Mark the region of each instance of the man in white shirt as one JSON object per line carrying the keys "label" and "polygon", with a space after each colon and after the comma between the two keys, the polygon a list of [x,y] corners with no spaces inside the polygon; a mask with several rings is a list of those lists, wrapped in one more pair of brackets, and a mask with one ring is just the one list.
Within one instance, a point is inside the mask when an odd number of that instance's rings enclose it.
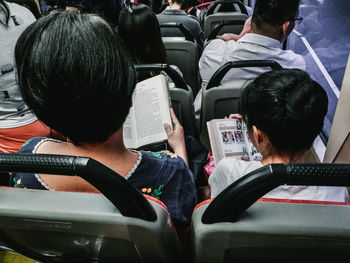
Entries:
{"label": "man in white shirt", "polygon": [[[201,91],[208,83],[213,74],[224,64],[231,61],[254,60],[274,60],[280,64],[283,68],[297,68],[305,71],[305,62],[302,56],[296,54],[290,50],[281,50],[281,44],[288,36],[292,31],[296,22],[301,22],[302,18],[298,16],[299,0],[257,0],[255,6],[252,18],[248,19],[242,32],[239,36],[231,34],[225,35],[220,39],[211,41],[205,49],[199,62],[199,68],[202,81],[202,87],[195,100],[194,105],[197,115],[200,111],[202,94]],[[267,68],[241,68],[230,70],[226,75],[223,80],[239,80],[243,82],[252,80],[269,69]]]}

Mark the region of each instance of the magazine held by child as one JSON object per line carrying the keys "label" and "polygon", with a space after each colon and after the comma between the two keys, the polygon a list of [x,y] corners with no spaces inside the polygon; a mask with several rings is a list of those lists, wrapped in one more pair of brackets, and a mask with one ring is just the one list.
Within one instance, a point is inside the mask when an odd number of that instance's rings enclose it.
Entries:
{"label": "magazine held by child", "polygon": [[246,126],[244,122],[240,120],[236,119],[215,119],[206,123],[208,130],[211,147],[213,154],[214,159],[214,163],[217,164],[221,159],[226,158],[241,156],[242,159],[247,161],[254,160],[261,160],[261,155],[254,146],[250,140],[248,135]]}

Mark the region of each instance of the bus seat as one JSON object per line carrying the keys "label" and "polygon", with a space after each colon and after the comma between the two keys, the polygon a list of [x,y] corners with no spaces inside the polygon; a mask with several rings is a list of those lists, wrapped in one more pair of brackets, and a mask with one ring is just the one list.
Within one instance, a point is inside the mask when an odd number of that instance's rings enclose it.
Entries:
{"label": "bus seat", "polygon": [[160,24],[160,28],[163,29],[169,27],[177,27],[183,32],[184,36],[162,37],[163,42],[166,50],[167,63],[171,65],[176,65],[180,69],[187,84],[192,88],[194,96],[197,94],[199,85],[198,62],[199,59],[198,52],[197,42],[189,31],[180,23],[167,23],[163,24]]}
{"label": "bus seat", "polygon": [[171,100],[171,104],[177,117],[184,129],[185,133],[194,137],[198,139],[198,132],[195,121],[193,103],[193,93],[192,89],[188,86],[184,80],[174,68],[166,64],[142,64],[140,65],[135,65],[136,71],[162,71],[166,73],[174,83],[176,87],[171,87],[169,88]]}
{"label": "bus seat", "polygon": [[[217,0],[210,5],[206,14],[204,18],[204,35],[205,39],[209,37],[210,32],[215,28],[215,26],[221,22],[229,20],[244,20],[248,19],[248,13],[244,5],[240,1],[230,0]],[[233,33],[238,34],[242,31],[244,23],[241,25],[224,25],[218,33],[219,36],[225,33]]]}
{"label": "bus seat", "polygon": [[156,261],[165,262],[178,260],[182,250],[175,228],[166,209],[161,205],[148,200],[123,178],[105,166],[89,158],[57,155],[22,154],[0,154],[0,171],[9,171],[31,172],[76,176],[80,176],[97,188],[101,193],[60,192],[9,188],[0,188],[0,239],[6,246],[23,255],[41,262],[118,262],[147,262]]}
{"label": "bus seat", "polygon": [[238,76],[237,80],[221,82],[229,70],[234,68],[253,67],[265,67],[273,69],[280,69],[281,67],[277,62],[270,60],[249,60],[243,61],[228,62],[219,68],[213,75],[209,81],[207,86],[202,90],[202,96],[200,120],[200,132],[201,142],[210,150],[210,143],[206,123],[214,119],[218,119],[227,117],[232,113],[238,113],[238,103],[242,90],[251,80],[240,80]]}
{"label": "bus seat", "polygon": [[349,226],[350,204],[346,203],[271,199],[256,201],[262,196],[279,185],[313,185],[346,186],[350,184],[350,164],[272,164],[261,168],[250,173],[228,187],[211,202],[198,206],[192,217],[192,233],[195,262],[294,262],[348,262],[348,252],[350,248],[350,230]]}
{"label": "bus seat", "polygon": [[230,33],[232,32],[238,34],[241,32],[244,26],[246,20],[244,19],[238,19],[234,20],[225,20],[218,23],[215,26],[210,32],[204,43],[204,49],[210,42],[210,41],[217,38],[225,33]]}

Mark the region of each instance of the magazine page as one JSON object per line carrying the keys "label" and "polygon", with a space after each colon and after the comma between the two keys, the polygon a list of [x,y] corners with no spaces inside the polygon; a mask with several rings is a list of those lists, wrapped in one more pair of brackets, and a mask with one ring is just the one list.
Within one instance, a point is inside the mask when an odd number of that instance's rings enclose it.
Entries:
{"label": "magazine page", "polygon": [[260,155],[257,150],[253,145],[249,138],[245,124],[241,121],[236,119],[219,119],[208,122],[208,128],[209,136],[215,163],[216,165],[222,158],[240,157],[244,160],[259,160]]}
{"label": "magazine page", "polygon": [[214,135],[216,139],[216,146],[217,154],[213,150],[214,156],[214,160],[216,164],[222,159],[225,158],[233,157],[242,155],[243,150],[242,150],[245,146],[244,136],[242,128],[242,123],[240,120],[232,119],[224,119],[220,120],[214,120],[213,126],[214,130]]}
{"label": "magazine page", "polygon": [[251,141],[248,134],[248,130],[245,123],[243,121],[242,123],[243,131],[244,136],[245,146],[242,147],[242,159],[248,161],[261,161],[262,159],[262,157],[260,153],[255,147]]}
{"label": "magazine page", "polygon": [[137,142],[137,148],[146,145],[168,140],[164,127],[164,123],[171,123],[168,86],[165,77],[162,75],[158,75],[137,84],[133,97],[133,102],[135,122],[135,139]]}

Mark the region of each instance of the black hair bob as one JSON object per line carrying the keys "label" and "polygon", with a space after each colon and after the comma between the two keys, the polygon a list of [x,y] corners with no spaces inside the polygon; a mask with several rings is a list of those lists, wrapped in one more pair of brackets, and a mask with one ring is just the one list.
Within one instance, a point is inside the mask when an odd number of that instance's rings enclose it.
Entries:
{"label": "black hair bob", "polygon": [[118,32],[134,59],[136,64],[161,63],[166,63],[166,54],[164,45],[162,41],[159,24],[157,19],[151,8],[143,4],[129,4],[123,8],[120,14],[118,25]]}
{"label": "black hair bob", "polygon": [[132,95],[136,82],[136,76],[131,60],[127,56],[119,38],[108,23],[100,17],[70,11],[66,11],[44,17],[29,26],[21,35],[16,45],[15,52],[15,58],[17,66],[19,86],[24,100],[42,122],[67,137],[75,144],[104,142],[114,133],[122,127],[130,108]]}
{"label": "black hair bob", "polygon": [[322,130],[325,116],[328,108],[328,98],[326,92],[317,82],[313,81],[307,73],[298,69],[282,69],[268,72],[263,74],[248,85],[243,92],[240,101],[240,112],[247,124],[248,130],[251,130],[253,125],[264,132],[268,137],[272,145],[278,152],[289,151],[302,151],[310,148],[315,138]]}

